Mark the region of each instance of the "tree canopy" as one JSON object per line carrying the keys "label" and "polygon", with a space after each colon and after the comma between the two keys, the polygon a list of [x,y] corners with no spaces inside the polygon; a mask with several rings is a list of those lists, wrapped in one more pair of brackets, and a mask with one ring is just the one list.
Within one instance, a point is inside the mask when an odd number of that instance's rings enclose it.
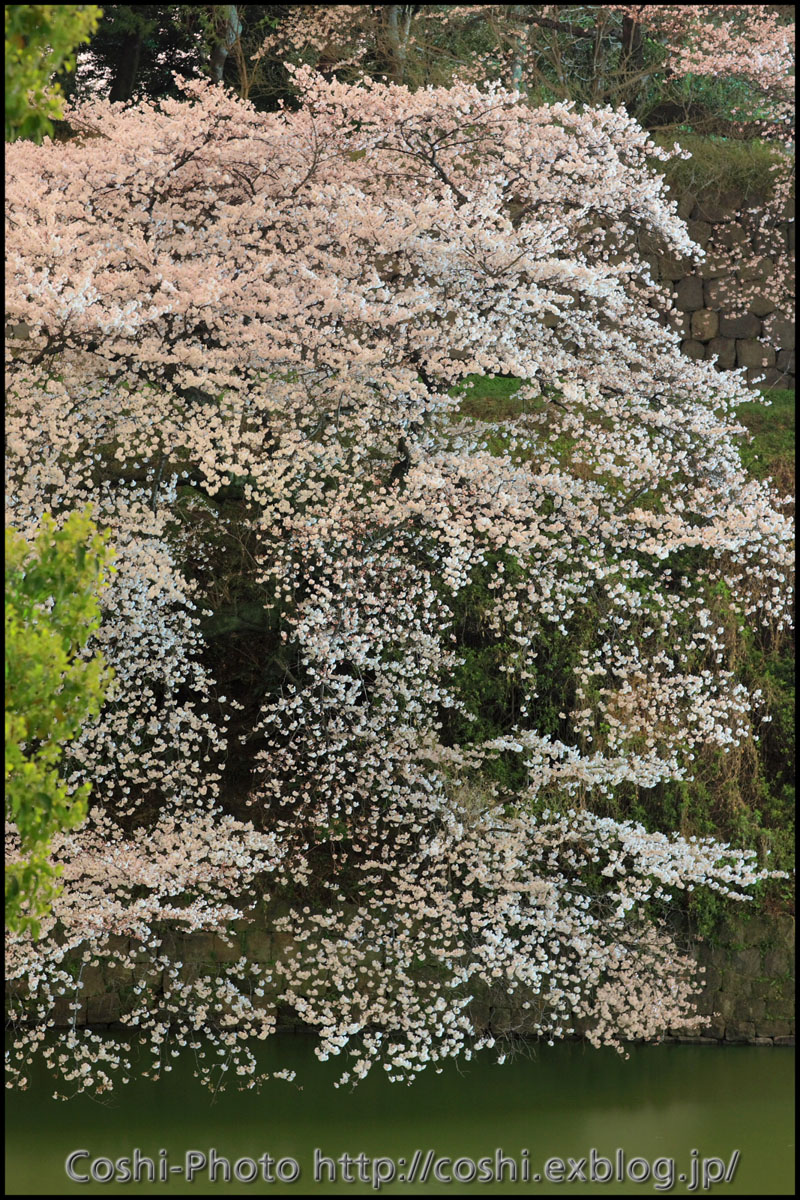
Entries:
{"label": "tree canopy", "polygon": [[[464,84],[418,91],[381,83],[343,84],[301,66],[292,72],[299,106],[268,115],[208,82],[187,82],[184,97],[123,107],[99,99],[71,111],[77,137],[63,145],[10,147],[7,216],[9,318],[28,327],[9,359],[9,500],[18,529],[93,501],[119,555],[96,638],[117,675],[114,697],[69,745],[68,786],[92,782],[93,802],[82,829],[53,842],[68,882],[39,941],[11,938],[9,976],[33,981],[15,1015],[43,1020],[75,987],[59,965],[66,953],[140,973],[126,1019],[151,1044],[156,1070],[203,1029],[249,1087],[257,1067],[241,1031],[266,1037],[274,1026],[265,988],[320,1032],[319,1055],[353,1051],[345,1082],[382,1063],[395,1080],[495,1041],[474,1028],[467,1009],[481,988],[536,1000],[535,1030],[551,1039],[579,1027],[596,1044],[617,1044],[691,1020],[692,966],[662,923],[670,892],[703,887],[734,898],[768,875],[750,851],[606,816],[608,798],[688,778],[703,746],[727,752],[748,735],[760,704],[737,677],[717,603],[723,594],[735,620],[787,626],[791,522],[771,484],[742,470],[733,407],[752,396],[739,375],[686,359],[661,319],[667,302],[638,248],[642,229],[677,256],[698,253],[649,161],[669,158],[623,110],[527,105],[518,91]],[[284,951],[276,964],[227,953],[214,969],[186,971],[177,948],[190,933],[247,936],[270,900],[281,902]],[[69,1038],[69,1071],[80,1085],[103,1091],[130,1066],[125,1047]],[[513,382],[516,420],[469,420],[460,408],[477,375]],[[497,718],[476,709],[470,681],[478,653],[496,681]],[[37,1048],[22,1024],[16,1037],[23,1063]]]}
{"label": "tree canopy", "polygon": [[53,133],[52,121],[63,116],[60,84],[52,77],[62,69],[70,70],[74,65],[76,48],[88,40],[98,24],[102,11],[97,5],[5,5],[5,142],[20,138],[28,138],[39,142],[44,135]]}

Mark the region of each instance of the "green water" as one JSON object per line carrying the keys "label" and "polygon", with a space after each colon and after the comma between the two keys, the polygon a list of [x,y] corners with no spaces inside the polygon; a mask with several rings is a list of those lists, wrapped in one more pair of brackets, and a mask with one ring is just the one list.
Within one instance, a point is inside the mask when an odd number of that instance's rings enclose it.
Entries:
{"label": "green water", "polygon": [[[262,1061],[265,1068],[295,1067],[303,1085],[269,1082],[260,1093],[228,1091],[212,1099],[192,1077],[190,1063],[179,1063],[167,1079],[130,1085],[104,1104],[83,1097],[56,1103],[46,1072],[37,1073],[26,1093],[7,1092],[7,1194],[171,1192],[175,1194],[374,1194],[371,1182],[357,1182],[360,1170],[371,1180],[376,1157],[406,1160],[397,1172],[408,1171],[416,1149],[415,1183],[385,1183],[380,1192],[406,1195],[512,1193],[532,1195],[687,1193],[693,1164],[717,1157],[729,1167],[734,1150],[741,1152],[732,1180],[711,1186],[711,1194],[793,1195],[793,1051],[782,1048],[662,1046],[633,1047],[629,1060],[575,1043],[539,1048],[500,1067],[489,1058],[423,1076],[411,1087],[390,1084],[375,1071],[354,1092],[331,1087],[342,1066],[317,1063],[311,1038],[285,1035],[265,1044]],[[175,1173],[168,1183],[69,1183],[64,1162],[71,1150],[86,1149],[90,1156],[76,1161],[75,1171],[85,1174],[94,1159],[130,1157],[135,1149],[152,1158],[157,1177],[162,1149],[168,1166],[185,1164],[187,1150],[208,1154],[212,1147],[232,1163],[269,1154],[281,1167],[287,1182],[258,1180],[246,1182],[209,1182],[207,1171],[199,1171],[191,1184]],[[502,1182],[437,1182],[432,1166],[447,1158],[490,1159],[494,1169],[497,1149],[517,1163],[518,1183],[510,1182],[508,1165]],[[328,1179],[314,1186],[314,1149],[335,1160],[344,1153],[368,1158],[349,1167],[354,1182]],[[635,1156],[649,1161],[661,1181],[631,1183],[626,1167]],[[612,1177],[607,1183],[588,1182],[591,1150],[608,1159]],[[533,1181],[553,1157],[564,1160],[563,1182]],[[586,1181],[567,1182],[570,1163],[585,1158]],[[433,1152],[426,1184],[418,1182],[429,1150]],[[621,1150],[624,1183],[615,1179]],[[438,1170],[448,1178],[453,1164],[440,1163]],[[472,1168],[467,1162],[456,1169],[466,1177]],[[531,1181],[520,1182],[525,1165]],[[274,1179],[277,1165],[266,1162]]]}

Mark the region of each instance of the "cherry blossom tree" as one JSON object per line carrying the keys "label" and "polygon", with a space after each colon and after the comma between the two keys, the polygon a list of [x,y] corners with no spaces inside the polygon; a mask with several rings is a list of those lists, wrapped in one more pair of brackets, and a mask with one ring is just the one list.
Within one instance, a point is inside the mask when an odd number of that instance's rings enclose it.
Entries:
{"label": "cherry blossom tree", "polygon": [[[794,171],[794,10],[775,5],[376,5],[294,6],[263,43],[261,58],[310,63],[350,81],[370,74],[415,86],[459,78],[476,82],[497,78],[530,97],[584,104],[622,106],[648,129],[673,131],[678,138],[687,128],[737,141],[758,138],[770,144],[773,160],[761,202],[747,210],[744,196],[739,199],[740,238],[731,242],[729,229],[712,230],[706,254],[732,283],[725,291],[725,315],[741,314],[766,289],[778,313],[789,316],[794,312],[794,261],[780,225],[793,217]],[[720,94],[710,102],[709,86]]]}
{"label": "cherry blossom tree", "polygon": [[481,81],[498,77],[509,86],[543,90],[553,98],[624,106],[643,123],[667,100],[679,101],[678,81],[706,77],[747,82],[760,100],[759,109],[732,115],[762,123],[793,123],[794,14],[788,5],[491,5],[293,5],[266,38],[259,54],[353,75],[383,74],[397,82],[415,85],[431,83],[433,71]]}
{"label": "cherry blossom tree", "polygon": [[[115,545],[117,573],[102,598],[103,620],[91,643],[115,669],[114,692],[67,750],[69,788],[93,782],[88,820],[53,843],[65,886],[39,941],[13,934],[8,944],[19,1077],[41,1048],[44,1026],[73,1009],[73,1023],[44,1054],[63,1088],[104,1090],[133,1070],[125,1043],[78,1029],[81,988],[98,969],[133,990],[123,1018],[151,1047],[155,1076],[183,1049],[197,1051],[198,1072],[215,1086],[226,1071],[251,1087],[259,1076],[249,1037],[272,1032],[272,1004],[288,1005],[319,1032],[319,1056],[349,1052],[345,1083],[380,1063],[396,1081],[496,1041],[469,1012],[481,993],[517,995],[535,1032],[550,1039],[578,1030],[600,1045],[692,1023],[693,970],[667,927],[669,895],[702,886],[739,899],[768,872],[750,851],[609,819],[602,803],[618,789],[689,777],[699,747],[735,747],[757,719],[759,701],[738,682],[711,599],[722,588],[740,621],[788,623],[791,524],[769,482],[749,479],[739,461],[734,405],[753,398],[738,375],[686,360],[660,318],[668,304],[635,248],[644,228],[674,254],[698,254],[647,159],[669,158],[623,110],[528,106],[514,90],[465,84],[413,93],[398,85],[331,83],[305,67],[294,72],[301,107],[266,116],[210,83],[187,83],[185,99],[125,106],[95,101],[70,112],[78,137],[66,144],[8,148],[8,322],[28,335],[8,340],[8,504],[15,528],[31,535],[43,509],[58,515],[89,502]],[[460,678],[465,646],[459,606],[482,585],[481,633],[514,697],[499,735],[482,738]],[[215,969],[188,960],[189,934],[215,935],[229,950],[256,928],[271,900],[282,902],[280,962],[227,952]],[[463,391],[487,373],[516,380],[519,418],[494,424],[461,415]],[[583,621],[588,628],[555,701],[563,706],[556,727],[542,720],[548,647]],[[250,655],[246,684],[234,668],[243,640]],[[492,772],[499,759],[513,766],[513,787]]]}

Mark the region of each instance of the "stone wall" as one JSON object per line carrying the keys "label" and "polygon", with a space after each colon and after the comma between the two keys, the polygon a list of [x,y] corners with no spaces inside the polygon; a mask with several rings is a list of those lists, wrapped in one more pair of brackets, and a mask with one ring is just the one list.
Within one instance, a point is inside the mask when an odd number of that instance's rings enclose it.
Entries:
{"label": "stone wall", "polygon": [[[712,943],[694,943],[694,957],[705,967],[704,988],[697,1008],[708,1020],[698,1031],[671,1029],[664,1041],[768,1045],[794,1045],[794,917],[786,916],[769,918],[758,915],[726,923]],[[179,937],[172,935],[163,949],[171,961],[182,962],[182,978],[210,973],[245,956],[255,962],[271,963],[298,950],[287,934],[272,931],[269,916],[261,928],[238,929],[231,946],[211,933]],[[83,968],[75,1022],[79,1026],[126,1028],[118,1024],[132,990],[134,970]],[[477,997],[469,1012],[477,1029],[491,1028],[495,1034],[518,1033],[524,1036],[536,1018],[536,1005],[525,1011],[521,1006],[522,996],[512,998],[496,991]],[[264,995],[263,1007],[275,1009],[278,1032],[301,1032],[308,1028],[290,1011],[276,1007],[276,996]],[[65,1027],[72,1023],[71,999],[67,997],[59,1001],[54,1015],[55,1026]]]}
{"label": "stone wall", "polygon": [[[776,246],[794,261],[794,202],[785,206],[781,221],[767,229],[758,227],[744,197],[731,192],[712,202],[687,193],[678,197],[678,214],[686,220],[691,238],[708,254],[697,270],[687,274],[685,261],[657,254],[644,235],[640,240],[640,249],[661,282],[672,291],[675,311],[669,321],[682,335],[681,350],[692,359],[710,359],[716,355],[718,368],[725,370],[744,366],[749,383],[764,374],[763,387],[795,388],[795,321],[777,311],[772,283],[776,270]],[[743,285],[755,286],[755,294],[744,314],[728,316]],[[735,248],[750,264],[731,274],[727,268],[728,253]]]}
{"label": "stone wall", "polygon": [[[697,1002],[697,1011],[708,1020],[698,1029],[672,1028],[661,1041],[697,1044],[795,1045],[795,1001],[794,966],[795,921],[792,916],[766,917],[755,916],[727,921],[711,942],[695,941],[690,949],[695,959],[704,969],[702,993]],[[471,1011],[476,1025],[501,1034],[514,1030],[524,1033],[526,1025],[535,1019],[523,1010],[520,1003],[495,995],[475,1003]]]}
{"label": "stone wall", "polygon": [[[698,1004],[698,1011],[709,1017],[708,1023],[700,1032],[700,1040],[756,1044],[793,1044],[795,1031],[795,996],[794,973],[795,923],[792,916],[772,917],[755,915],[747,919],[726,923],[712,944],[700,943],[696,948],[696,958],[705,968],[703,993]],[[680,1041],[682,1031],[675,1031]]]}

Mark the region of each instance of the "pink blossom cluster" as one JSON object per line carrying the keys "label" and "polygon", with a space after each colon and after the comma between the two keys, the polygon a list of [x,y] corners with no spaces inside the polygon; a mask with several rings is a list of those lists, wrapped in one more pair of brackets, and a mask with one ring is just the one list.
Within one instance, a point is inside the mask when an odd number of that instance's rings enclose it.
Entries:
{"label": "pink blossom cluster", "polygon": [[[718,274],[734,279],[722,306],[726,315],[739,315],[766,292],[780,315],[794,312],[794,266],[780,226],[793,218],[794,159],[794,26],[775,5],[589,5],[484,5],[412,6],[293,5],[257,52],[288,63],[307,63],[357,79],[370,71],[410,84],[427,82],[431,71],[477,83],[497,78],[534,92],[544,77],[563,99],[575,95],[594,104],[606,101],[635,112],[655,73],[672,83],[688,77],[744,81],[753,93],[749,113],[738,107],[731,112],[731,136],[745,140],[756,137],[770,143],[775,154],[763,201],[740,216],[748,236],[731,244],[727,229],[713,229],[706,251]],[[631,57],[633,41],[613,71],[606,61],[613,45],[645,36],[660,47],[659,56],[646,62]],[[575,48],[594,39],[593,71],[572,71],[572,59],[560,50],[560,39]],[[405,22],[402,30],[390,30],[386,15],[402,8]],[[459,36],[469,48],[466,57],[452,46]],[[549,62],[549,73],[540,71],[541,61]],[[477,52],[475,37],[487,49]]]}
{"label": "pink blossom cluster", "polygon": [[669,69],[682,75],[702,75],[746,78],[764,94],[765,99],[784,115],[789,118],[794,96],[794,27],[783,19],[778,6],[753,4],[743,5],[625,5],[615,4],[604,7],[621,13],[644,27],[665,46],[670,56],[667,63]]}
{"label": "pink blossom cluster", "polygon": [[[128,997],[121,1021],[149,1047],[155,1077],[185,1051],[212,1087],[230,1075],[253,1087],[259,1076],[251,1041],[273,1031],[275,1004],[289,1006],[320,1033],[319,1056],[348,1052],[344,1083],[380,1064],[396,1081],[495,1041],[468,1013],[483,988],[515,995],[548,1040],[580,1028],[597,1045],[655,1036],[692,1018],[692,964],[645,906],[702,885],[738,899],[769,873],[750,852],[593,815],[617,786],[688,778],[698,748],[736,746],[749,731],[756,699],[737,681],[723,632],[709,617],[709,588],[724,583],[747,620],[788,624],[791,522],[773,488],[741,470],[733,406],[753,397],[740,376],[680,356],[678,338],[658,321],[667,302],[635,249],[643,227],[677,255],[695,250],[648,157],[668,158],[624,112],[527,107],[515,92],[460,84],[445,91],[330,82],[299,68],[300,108],[266,116],[210,84],[187,84],[185,98],[129,107],[94,101],[69,115],[81,137],[62,145],[15,143],[7,151],[7,320],[19,335],[8,339],[7,520],[24,531],[90,502],[115,543],[117,569],[96,640],[117,674],[103,711],[68,750],[69,780],[93,783],[88,820],[53,844],[66,884],[40,939],[9,937],[13,1076],[24,1085],[31,1058],[43,1052],[63,1091],[104,1090],[133,1071],[127,1035],[101,1037],[77,1023],[87,977],[94,971]],[[452,741],[446,715],[475,716],[458,687],[458,602],[479,575],[488,578],[484,628],[509,647],[501,666],[521,697],[507,735]],[[229,570],[263,608],[264,683],[257,695],[226,695],[205,641],[220,544],[247,547]],[[558,740],[541,728],[536,660],[582,610],[595,613]],[[518,379],[521,417],[501,423],[464,418],[452,390],[480,374]],[[280,962],[259,961],[245,950],[270,898],[285,900]],[[245,946],[215,964],[186,953],[193,935]],[[524,784],[503,790],[485,769],[499,755],[515,756]],[[67,1009],[73,1020],[52,1045],[45,1032]],[[251,782],[236,792],[226,783],[244,763]]]}

